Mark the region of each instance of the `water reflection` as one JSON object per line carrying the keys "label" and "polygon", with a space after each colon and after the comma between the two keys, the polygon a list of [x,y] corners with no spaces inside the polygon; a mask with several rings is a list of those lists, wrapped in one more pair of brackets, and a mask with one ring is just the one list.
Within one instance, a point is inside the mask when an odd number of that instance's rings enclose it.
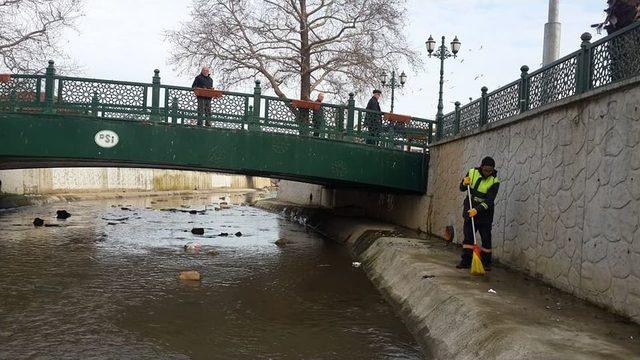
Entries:
{"label": "water reflection", "polygon": [[[220,194],[211,196],[132,199],[35,207],[0,212],[0,358],[61,357],[79,358],[228,359],[415,359],[421,357],[418,347],[406,329],[359,269],[354,269],[345,250],[271,214],[242,204],[243,195]],[[197,269],[203,277],[200,282],[179,281],[178,272]],[[65,221],[55,219],[55,209],[67,209],[73,215]],[[197,241],[202,245],[199,252],[184,252],[184,244]],[[34,217],[42,217],[50,227],[34,227],[31,223]],[[273,244],[280,237],[291,242],[280,248]],[[192,235],[193,227],[204,227],[204,235]],[[233,205],[228,209],[215,210],[223,201]]]}

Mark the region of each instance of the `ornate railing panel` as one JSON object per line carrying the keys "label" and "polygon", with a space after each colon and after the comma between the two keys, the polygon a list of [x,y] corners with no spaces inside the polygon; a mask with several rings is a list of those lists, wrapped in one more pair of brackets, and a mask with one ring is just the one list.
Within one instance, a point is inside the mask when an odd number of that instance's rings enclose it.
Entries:
{"label": "ornate railing panel", "polygon": [[487,123],[493,122],[518,114],[520,111],[520,102],[519,98],[520,82],[516,81],[488,94],[487,97]]}
{"label": "ornate railing panel", "polygon": [[451,113],[444,115],[443,119],[442,130],[442,135],[443,137],[447,137],[455,134],[455,120],[456,116],[455,112],[451,112]]}
{"label": "ornate railing panel", "polygon": [[41,101],[42,93],[41,89],[44,76],[36,75],[14,75],[0,82],[0,108],[5,108],[7,109],[11,107],[23,108],[25,106],[33,107],[38,106]]}
{"label": "ornate railing panel", "polygon": [[578,59],[578,54],[574,53],[547,66],[531,74],[529,82],[529,109],[533,109],[568,97],[576,94],[576,82]]}
{"label": "ornate railing panel", "polygon": [[591,88],[597,88],[615,82],[629,78],[640,74],[640,27],[636,26],[632,26],[609,38],[608,37],[594,43],[592,48],[591,75]]}
{"label": "ornate railing panel", "polygon": [[481,99],[478,99],[460,108],[460,118],[459,131],[461,132],[478,127],[480,122]]}
{"label": "ornate railing panel", "polygon": [[88,111],[97,109],[102,117],[136,120],[148,120],[149,113],[147,103],[149,84],[139,83],[66,77],[57,77],[57,96],[54,101],[57,107],[64,108],[68,111]]}

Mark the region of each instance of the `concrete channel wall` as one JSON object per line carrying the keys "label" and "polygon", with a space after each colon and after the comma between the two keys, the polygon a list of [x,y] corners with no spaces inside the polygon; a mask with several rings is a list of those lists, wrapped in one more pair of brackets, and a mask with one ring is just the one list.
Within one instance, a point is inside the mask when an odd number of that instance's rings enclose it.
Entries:
{"label": "concrete channel wall", "polygon": [[[497,200],[493,234],[494,255],[503,263],[537,277],[554,286],[640,322],[640,79],[636,78],[620,84],[609,86],[489,125],[481,129],[432,145],[427,192],[424,196],[372,193],[353,190],[319,190],[317,186],[282,182],[280,186],[283,201],[332,207],[356,206],[362,208],[367,216],[442,236],[447,225],[454,225],[456,232],[455,242],[461,242],[461,205],[463,197],[458,188],[459,181],[470,167],[478,166],[482,156],[494,156],[502,183]],[[309,202],[309,193],[323,194],[317,202]]]}
{"label": "concrete channel wall", "polygon": [[271,185],[271,180],[267,178],[189,171],[127,168],[46,168],[40,169],[0,170],[0,192],[11,194],[26,195],[34,195],[69,192],[129,190],[156,191],[198,190],[208,190],[218,188],[263,188]]}

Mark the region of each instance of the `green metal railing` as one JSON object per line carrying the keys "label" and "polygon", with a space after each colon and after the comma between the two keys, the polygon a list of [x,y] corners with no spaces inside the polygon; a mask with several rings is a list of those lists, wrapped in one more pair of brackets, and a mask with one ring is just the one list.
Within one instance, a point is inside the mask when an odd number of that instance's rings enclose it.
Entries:
{"label": "green metal railing", "polygon": [[[130,121],[143,121],[167,123],[172,125],[195,126],[200,123],[215,128],[235,130],[268,132],[352,142],[394,149],[415,147],[425,149],[432,139],[435,128],[435,121],[412,117],[409,123],[399,124],[383,120],[383,114],[356,108],[353,93],[346,104],[339,105],[323,103],[319,110],[295,108],[291,100],[263,95],[259,80],[255,84],[254,91],[249,94],[224,91],[221,97],[211,98],[211,117],[198,116],[197,99],[192,88],[160,84],[159,70],[155,70],[151,83],[142,83],[82,78],[55,75],[54,61],[50,61],[45,75],[4,75],[4,81],[0,81],[0,111],[73,115]],[[378,126],[368,126],[365,122],[366,116],[379,122]]]}
{"label": "green metal railing", "polygon": [[545,105],[614,83],[640,75],[640,22],[636,22],[628,27],[592,43],[590,33],[582,34],[581,49],[530,73],[527,66],[522,66],[520,79],[489,93],[486,87],[481,88],[481,97],[462,107],[457,103],[455,110],[444,116],[442,126],[442,139],[450,136],[538,108]]}

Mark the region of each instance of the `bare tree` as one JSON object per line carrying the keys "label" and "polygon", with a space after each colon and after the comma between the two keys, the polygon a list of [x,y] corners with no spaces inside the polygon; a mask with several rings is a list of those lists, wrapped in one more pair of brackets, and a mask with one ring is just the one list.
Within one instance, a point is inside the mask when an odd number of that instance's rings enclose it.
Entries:
{"label": "bare tree", "polygon": [[4,67],[13,72],[21,71],[26,72],[40,71],[47,64],[47,59],[53,56],[59,59],[65,57],[59,46],[59,40],[64,29],[73,26],[73,22],[80,14],[80,0],[0,0],[0,58]]}
{"label": "bare tree", "polygon": [[349,91],[361,91],[375,84],[382,68],[392,67],[401,61],[417,68],[421,63],[416,52],[409,47],[402,33],[402,28],[406,24],[405,1],[371,0],[193,0],[193,9],[190,21],[182,23],[179,30],[168,32],[168,38],[174,46],[171,62],[184,69],[190,69],[208,62],[220,77],[223,86],[231,86],[260,75],[268,80],[268,84],[278,96],[284,98],[286,90],[299,86],[300,99],[309,99],[311,91],[318,90],[343,96]]}

